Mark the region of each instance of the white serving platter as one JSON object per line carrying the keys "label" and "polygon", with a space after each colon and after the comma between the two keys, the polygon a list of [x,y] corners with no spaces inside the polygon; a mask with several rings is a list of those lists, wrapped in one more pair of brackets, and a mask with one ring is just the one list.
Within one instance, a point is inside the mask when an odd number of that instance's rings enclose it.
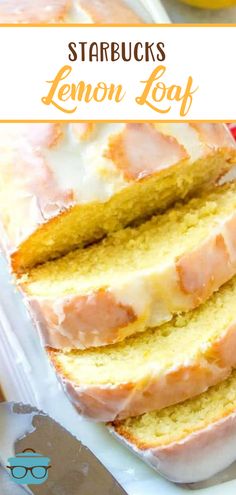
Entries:
{"label": "white serving platter", "polygon": [[37,332],[31,321],[20,295],[16,290],[10,279],[5,261],[0,256],[0,382],[7,400],[28,403],[43,410],[69,430],[75,436],[88,446],[125,489],[128,495],[188,495],[193,493],[200,495],[236,495],[236,479],[207,488],[196,490],[180,487],[165,480],[120,444],[109,434],[104,425],[93,423],[82,419],[70,403],[59,384],[42,348]]}

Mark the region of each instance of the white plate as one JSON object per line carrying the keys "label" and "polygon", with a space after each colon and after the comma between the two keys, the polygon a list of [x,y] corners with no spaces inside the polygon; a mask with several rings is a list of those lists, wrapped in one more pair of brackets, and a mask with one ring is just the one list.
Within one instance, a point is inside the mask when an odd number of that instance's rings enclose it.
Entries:
{"label": "white plate", "polygon": [[7,400],[22,401],[36,406],[46,412],[59,422],[91,449],[94,453],[121,484],[129,495],[186,495],[195,493],[195,495],[223,495],[236,495],[236,480],[204,489],[194,491],[177,486],[160,477],[157,473],[142,462],[110,436],[104,425],[92,423],[81,418],[67,399],[59,384],[42,348],[36,331],[28,315],[20,296],[10,281],[4,260],[0,256],[0,380]]}

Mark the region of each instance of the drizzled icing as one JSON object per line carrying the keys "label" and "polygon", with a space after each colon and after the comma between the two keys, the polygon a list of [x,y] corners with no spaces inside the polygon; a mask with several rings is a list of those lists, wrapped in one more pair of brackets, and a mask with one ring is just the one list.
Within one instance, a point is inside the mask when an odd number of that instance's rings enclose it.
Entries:
{"label": "drizzled icing", "polygon": [[168,18],[159,2],[154,3],[149,0],[116,0],[116,2],[109,0],[41,0],[35,5],[29,0],[1,0],[0,5],[0,22],[5,23],[13,22],[20,23],[83,23],[142,23],[163,22],[168,21]]}
{"label": "drizzled icing", "polygon": [[[105,345],[123,340],[127,335],[143,330],[149,327],[154,327],[172,319],[174,314],[192,309],[204,301],[224,283],[236,273],[236,245],[235,232],[236,214],[229,216],[219,216],[218,223],[209,236],[204,239],[190,251],[178,256],[178,262],[173,258],[168,264],[160,265],[156,263],[149,269],[138,271],[131,276],[129,272],[111,283],[105,291],[98,287],[78,288],[76,293],[46,296],[35,296],[31,287],[23,286],[27,302],[34,319],[38,322],[39,331],[43,338],[44,344],[58,349],[82,348]],[[197,270],[201,264],[201,273]],[[104,312],[108,316],[104,319]]]}
{"label": "drizzled icing", "polygon": [[[112,434],[129,448],[166,478],[177,483],[196,483],[207,479],[222,471],[232,464],[235,460],[236,434],[236,413],[234,412],[216,422],[209,425],[201,430],[185,436],[182,441],[171,443],[165,446],[155,447],[147,446],[143,449],[139,448],[138,444],[138,440],[129,441],[117,431],[115,426],[110,425],[109,429]],[[227,474],[224,480],[227,481]]]}
{"label": "drizzled icing", "polygon": [[105,201],[126,185],[121,173],[112,162],[104,156],[105,151],[109,134],[117,131],[122,128],[123,124],[109,124],[97,126],[92,134],[90,139],[80,139],[73,129],[73,123],[65,127],[64,135],[59,144],[54,147],[45,149],[44,154],[46,160],[49,166],[57,180],[57,183],[61,189],[74,190],[74,198],[76,202],[83,203],[95,200],[101,201]]}

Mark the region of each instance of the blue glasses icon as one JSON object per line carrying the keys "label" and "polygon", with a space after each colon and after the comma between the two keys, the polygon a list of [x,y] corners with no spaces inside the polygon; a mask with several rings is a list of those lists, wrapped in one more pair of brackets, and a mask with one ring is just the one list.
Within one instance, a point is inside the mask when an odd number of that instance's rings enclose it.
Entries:
{"label": "blue glasses icon", "polygon": [[45,482],[48,478],[48,471],[51,466],[49,464],[50,458],[42,456],[41,454],[37,453],[32,449],[27,449],[22,452],[18,454],[14,457],[8,459],[9,464],[10,465],[6,467],[10,470],[11,476],[15,483],[20,484],[41,484]]}

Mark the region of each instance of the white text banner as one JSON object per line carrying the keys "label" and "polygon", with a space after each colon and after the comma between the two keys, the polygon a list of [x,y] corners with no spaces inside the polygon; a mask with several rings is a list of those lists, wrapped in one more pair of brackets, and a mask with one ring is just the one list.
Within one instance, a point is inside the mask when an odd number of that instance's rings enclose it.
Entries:
{"label": "white text banner", "polygon": [[0,90],[0,121],[62,121],[66,120],[91,121],[180,121],[186,120],[227,121],[236,121],[236,74],[234,49],[236,45],[236,26],[127,26],[84,26],[24,26],[0,27],[0,61],[1,67]]}

